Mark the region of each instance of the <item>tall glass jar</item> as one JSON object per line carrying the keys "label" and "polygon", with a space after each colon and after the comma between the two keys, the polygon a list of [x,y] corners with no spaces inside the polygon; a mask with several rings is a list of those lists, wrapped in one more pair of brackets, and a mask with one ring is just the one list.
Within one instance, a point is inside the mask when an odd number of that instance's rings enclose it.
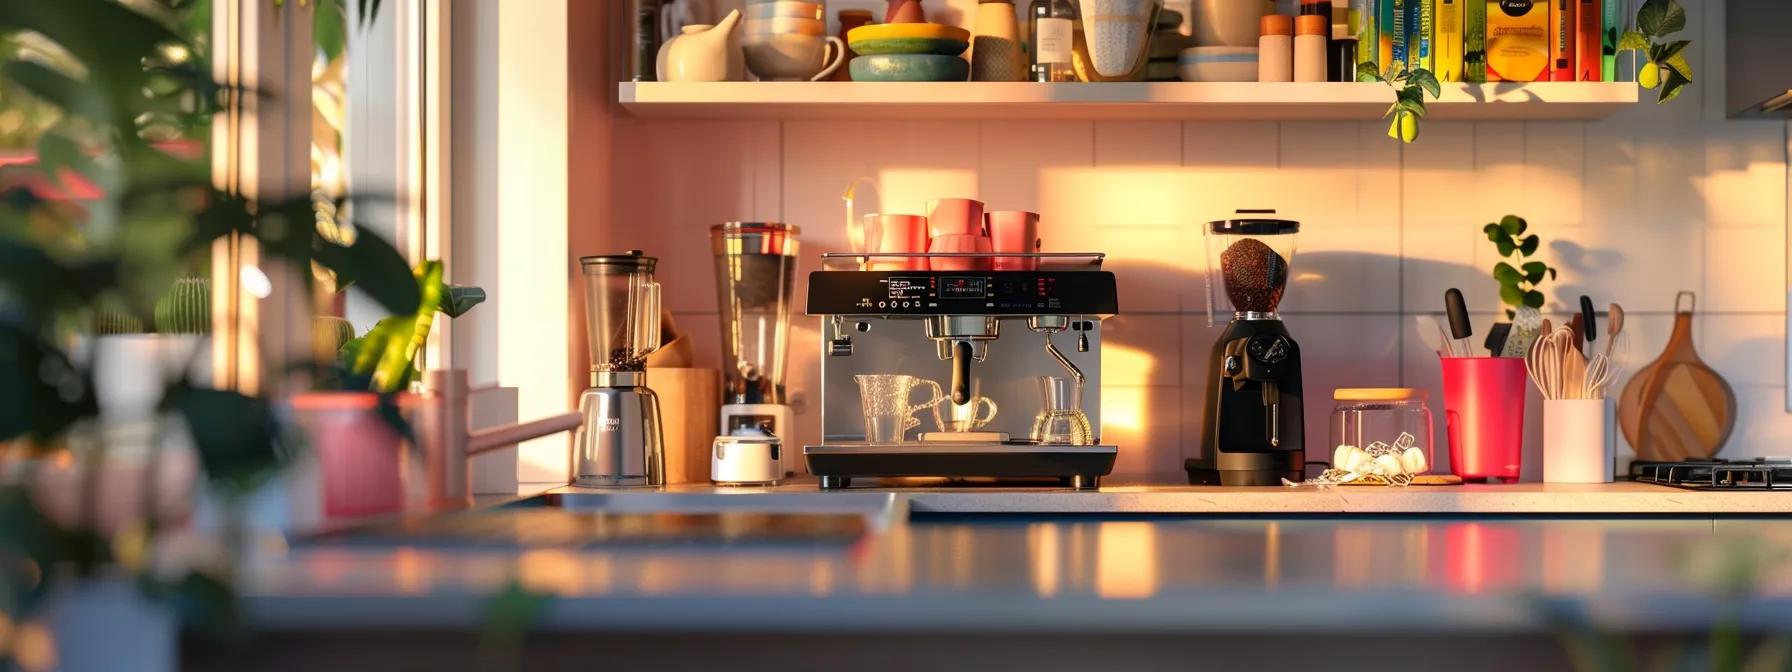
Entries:
{"label": "tall glass jar", "polygon": [[1410,388],[1339,388],[1334,391],[1335,406],[1331,422],[1331,447],[1349,445],[1367,451],[1372,444],[1383,443],[1398,447],[1402,434],[1411,436],[1412,447],[1420,451],[1427,466],[1435,464],[1432,415],[1426,404],[1428,396],[1426,390]]}

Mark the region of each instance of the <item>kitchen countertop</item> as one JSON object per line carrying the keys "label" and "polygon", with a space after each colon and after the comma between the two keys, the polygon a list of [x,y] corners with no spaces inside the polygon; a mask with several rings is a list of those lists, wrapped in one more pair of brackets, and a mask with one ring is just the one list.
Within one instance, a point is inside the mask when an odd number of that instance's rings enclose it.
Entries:
{"label": "kitchen countertop", "polygon": [[[1701,515],[1763,515],[1792,513],[1792,492],[1749,491],[1701,492],[1643,483],[1481,485],[1393,487],[1347,486],[1324,488],[1261,487],[1257,488],[1148,484],[1116,481],[1093,492],[1054,488],[977,487],[851,488],[843,492],[891,492],[906,496],[911,512],[926,514],[1219,514],[1264,515],[1382,514],[1389,515],[1613,515],[1636,516]],[[814,493],[824,498],[812,479],[770,488],[679,485],[666,488],[674,493]],[[571,487],[567,491],[603,492]]]}
{"label": "kitchen countertop", "polygon": [[[1605,627],[1638,630],[1701,630],[1733,606],[1748,628],[1792,629],[1792,564],[1761,563],[1746,599],[1726,606],[1710,598],[1721,558],[1792,551],[1792,518],[1724,519],[1703,514],[1780,512],[1780,493],[1694,493],[1637,484],[1476,486],[1444,489],[1310,491],[1117,485],[1094,493],[1019,489],[852,491],[844,497],[799,484],[755,491],[771,510],[862,511],[875,523],[861,542],[846,546],[628,548],[343,546],[304,541],[261,544],[244,577],[245,608],[258,627],[276,630],[478,629],[491,598],[513,582],[549,596],[537,625],[549,631],[695,631],[880,632],[949,629],[959,632],[1383,632],[1546,632],[1555,609],[1578,613]],[[1398,519],[1325,518],[1139,519],[1135,513],[1305,514],[1335,511],[1387,513],[1593,513],[1682,514],[1664,519]],[[761,506],[746,489],[675,485],[660,497],[711,506],[740,494],[743,510]],[[657,505],[654,494],[603,491],[589,506],[643,511]],[[1110,520],[1095,516],[957,519],[906,514],[954,512],[1122,514]],[[562,487],[560,493],[597,494],[601,492]]]}

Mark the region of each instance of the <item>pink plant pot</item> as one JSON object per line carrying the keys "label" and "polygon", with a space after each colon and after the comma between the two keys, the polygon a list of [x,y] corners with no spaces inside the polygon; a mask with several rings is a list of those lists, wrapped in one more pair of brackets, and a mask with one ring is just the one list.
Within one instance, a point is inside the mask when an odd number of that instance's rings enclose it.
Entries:
{"label": "pink plant pot", "polygon": [[405,507],[404,458],[401,437],[378,413],[378,397],[370,392],[308,392],[293,397],[291,403],[308,435],[320,467],[323,492],[323,509],[325,517],[354,517],[398,514]]}
{"label": "pink plant pot", "polygon": [[[992,250],[989,238],[977,235],[938,235],[932,239],[929,253],[974,253],[989,254]],[[958,271],[967,271],[990,270],[992,261],[988,257],[974,258],[936,258],[928,258],[931,270]]]}
{"label": "pink plant pot", "polygon": [[[865,254],[918,254],[926,252],[929,246],[928,218],[916,215],[866,215],[865,220]],[[867,270],[928,270],[926,258],[903,259],[872,259],[867,265]]]}
{"label": "pink plant pot", "polygon": [[927,203],[930,237],[935,238],[948,235],[982,235],[984,203],[975,200],[955,198],[931,200]]}
{"label": "pink plant pot", "polygon": [[[1040,247],[1038,230],[1040,216],[1036,213],[1021,211],[993,211],[985,214],[985,223],[994,253],[1036,253]],[[993,270],[1035,270],[1037,260],[1032,258],[995,256],[993,260]]]}

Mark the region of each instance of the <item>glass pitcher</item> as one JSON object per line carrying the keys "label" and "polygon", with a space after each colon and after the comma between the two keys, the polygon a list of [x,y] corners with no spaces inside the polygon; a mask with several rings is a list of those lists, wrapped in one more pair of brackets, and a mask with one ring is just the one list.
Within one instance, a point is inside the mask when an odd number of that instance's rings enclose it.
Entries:
{"label": "glass pitcher", "polygon": [[1036,419],[1032,437],[1036,443],[1044,445],[1093,445],[1094,441],[1091,425],[1082,409],[1082,383],[1073,379],[1064,377],[1038,376],[1036,380],[1042,393],[1043,408]]}
{"label": "glass pitcher", "polygon": [[585,290],[587,335],[592,371],[598,373],[645,371],[646,357],[660,347],[660,285],[653,280],[657,258],[644,256],[638,249],[619,255],[588,256],[580,258]]}
{"label": "glass pitcher", "polygon": [[[907,431],[919,425],[920,420],[914,416],[919,411],[934,407],[946,400],[942,387],[933,381],[902,374],[855,375],[860,390],[868,444],[902,443]],[[931,389],[932,397],[921,405],[910,405],[909,400],[913,389],[923,385]]]}

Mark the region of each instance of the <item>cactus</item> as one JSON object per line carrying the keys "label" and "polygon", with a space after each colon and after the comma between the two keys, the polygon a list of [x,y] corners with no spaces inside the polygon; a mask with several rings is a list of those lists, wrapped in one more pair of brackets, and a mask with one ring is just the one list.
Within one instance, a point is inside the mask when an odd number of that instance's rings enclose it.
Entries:
{"label": "cactus", "polygon": [[343,318],[331,316],[317,316],[313,318],[312,333],[312,340],[321,361],[334,361],[343,345],[355,338],[354,328],[350,322]]}
{"label": "cactus", "polygon": [[212,317],[210,303],[210,280],[205,278],[183,278],[176,281],[169,291],[156,303],[154,319],[157,332],[165,334],[210,334],[212,326]]}
{"label": "cactus", "polygon": [[96,336],[136,334],[140,334],[145,332],[142,320],[121,310],[110,308],[97,308],[91,316],[90,332]]}

